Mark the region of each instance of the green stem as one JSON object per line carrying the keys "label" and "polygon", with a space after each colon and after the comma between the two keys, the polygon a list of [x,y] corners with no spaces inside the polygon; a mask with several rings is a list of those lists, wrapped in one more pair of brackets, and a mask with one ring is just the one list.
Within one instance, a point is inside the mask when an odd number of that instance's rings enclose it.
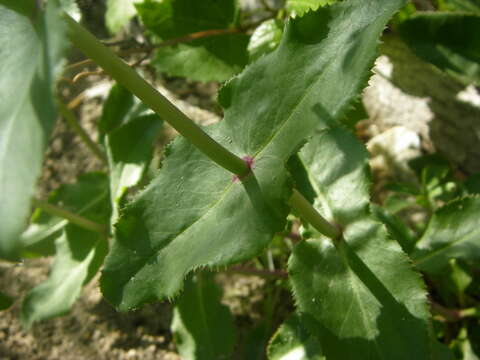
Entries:
{"label": "green stem", "polygon": [[37,207],[52,215],[58,216],[67,220],[71,223],[79,226],[85,229],[105,235],[107,234],[107,230],[105,226],[101,225],[69,211],[57,206],[41,200],[34,199],[33,204]]}
{"label": "green stem", "polygon": [[[148,83],[113,52],[99,41],[91,34],[67,15],[65,17],[68,28],[68,35],[73,44],[99,65],[107,73],[119,83],[129,90],[160,116],[169,123],[182,135],[207,156],[222,167],[241,177],[246,175],[250,170],[246,162],[215,141],[198,126]],[[313,207],[298,191],[295,189],[289,203],[294,207],[301,217],[310,222],[319,232],[328,237],[335,239],[341,235],[341,231],[322,217]]]}
{"label": "green stem", "polygon": [[99,148],[98,144],[93,141],[82,127],[81,127],[72,111],[61,101],[57,101],[59,112],[69,125],[77,134],[91,151],[106,165],[108,164],[107,158],[104,152]]}
{"label": "green stem", "polygon": [[304,198],[302,194],[295,189],[294,189],[291,197],[289,200],[290,205],[296,210],[300,217],[307,221],[317,230],[322,234],[332,239],[337,239],[341,236],[341,232],[338,227],[333,225],[320,215],[316,209],[312,206],[308,200]]}
{"label": "green stem", "polygon": [[68,30],[68,35],[73,44],[94,61],[108,74],[119,83],[129,90],[201,151],[219,165],[233,173],[242,176],[246,175],[250,170],[245,161],[229,151],[214,140],[207,134],[196,124],[149,84],[113,52],[99,41],[89,32],[67,15],[65,17]]}

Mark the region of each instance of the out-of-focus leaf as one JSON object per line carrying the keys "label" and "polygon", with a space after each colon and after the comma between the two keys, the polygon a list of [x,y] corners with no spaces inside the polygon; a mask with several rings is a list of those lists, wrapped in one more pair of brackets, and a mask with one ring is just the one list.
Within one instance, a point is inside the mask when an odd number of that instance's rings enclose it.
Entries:
{"label": "out-of-focus leaf", "polygon": [[419,275],[413,269],[408,258],[397,243],[389,239],[386,230],[369,212],[369,195],[368,154],[365,148],[352,134],[341,128],[331,128],[316,135],[300,152],[300,159],[317,194],[314,205],[324,216],[343,228],[343,237],[333,241],[318,235],[314,238],[298,243],[289,261],[289,272],[298,309],[306,321],[306,326],[311,333],[317,335],[326,358],[330,360],[339,360],[363,358],[373,360],[430,359],[431,353],[429,327],[429,312],[427,306],[425,287]]}
{"label": "out-of-focus leaf", "polygon": [[277,19],[269,19],[258,26],[255,30],[250,38],[248,46],[249,57],[250,63],[256,60],[262,56],[271,52],[276,49],[280,42],[283,34],[283,29],[284,25],[283,22]]}
{"label": "out-of-focus leaf", "polygon": [[76,0],[58,0],[60,1],[60,5],[63,10],[76,21],[79,22],[81,19],[82,15],[77,3]]}
{"label": "out-of-focus leaf", "polygon": [[120,31],[136,14],[136,10],[134,4],[139,2],[142,0],[107,0],[107,10],[105,16],[106,24],[109,30],[114,34]]}
{"label": "out-of-focus leaf", "polygon": [[286,6],[287,10],[293,17],[298,16],[303,16],[307,12],[311,10],[315,10],[322,6],[332,4],[338,0],[287,0]]}
{"label": "out-of-focus leaf", "polygon": [[395,214],[415,204],[414,199],[410,198],[412,197],[402,196],[397,194],[393,194],[389,196],[388,196],[383,203],[382,207],[387,211],[392,214]]}
{"label": "out-of-focus leaf", "polygon": [[[76,183],[63,185],[49,196],[48,202],[55,205],[58,205],[65,209],[95,222],[102,224],[107,224],[110,216],[110,208],[108,200],[108,180],[106,175],[101,173],[87,173],[79,176]],[[40,209],[36,209],[31,219],[31,224],[21,236],[22,250],[22,256],[29,257],[39,254],[44,255],[50,255],[54,254],[55,250],[54,240],[62,234],[62,230],[69,223],[68,220],[47,213]]]}
{"label": "out-of-focus leaf", "polygon": [[473,194],[480,194],[480,173],[472,175],[466,180],[466,181],[464,185],[468,192],[468,193]]}
{"label": "out-of-focus leaf", "polygon": [[130,91],[118,84],[114,84],[111,89],[103,106],[101,115],[98,127],[101,134],[104,135],[128,121],[132,117],[128,115],[133,109],[135,102],[135,98]]}
{"label": "out-of-focus leaf", "polygon": [[458,304],[465,305],[465,299],[464,295],[465,291],[473,281],[473,279],[469,272],[462,268],[455,259],[450,259],[447,266],[442,269],[442,272],[437,275],[430,275],[430,279],[434,282],[436,290],[442,298],[444,304]]}
{"label": "out-of-focus leaf", "polygon": [[[457,338],[454,341],[452,346],[457,355],[456,359],[469,360],[480,360],[480,354],[477,354],[475,351],[472,340],[469,335],[471,329],[467,329],[467,327],[463,327],[460,331]],[[475,330],[480,330],[477,325]],[[478,348],[478,344],[476,344]]]}
{"label": "out-of-focus leaf", "polygon": [[33,17],[38,10],[39,10],[37,4],[39,3],[34,0],[0,0],[0,8],[3,6],[12,10],[24,16],[26,16]]}
{"label": "out-of-focus leaf", "polygon": [[108,249],[107,239],[102,235],[88,231],[71,224],[64,228],[62,236],[56,239],[56,255],[49,278],[44,282],[37,286],[28,293],[22,305],[21,318],[23,325],[28,328],[35,322],[66,314],[70,309],[80,294],[82,287],[95,275],[102,264]]}
{"label": "out-of-focus leaf", "polygon": [[204,0],[200,1],[192,0],[168,0],[158,1],[147,0],[136,5],[139,14],[146,28],[155,34],[162,40],[166,40],[183,37],[194,33],[211,32],[194,40],[167,47],[158,48],[153,62],[159,70],[173,76],[182,76],[193,80],[206,81],[225,81],[240,71],[248,62],[247,46],[249,37],[241,31],[235,31],[238,10],[235,0]]}
{"label": "out-of-focus leaf", "polygon": [[0,311],[8,309],[13,303],[14,301],[12,298],[0,292]]}
{"label": "out-of-focus leaf", "polygon": [[435,340],[433,343],[433,355],[431,359],[440,360],[454,360],[455,358],[453,354],[450,350],[446,345]]}
{"label": "out-of-focus leaf", "polygon": [[207,273],[197,274],[186,280],[184,292],[176,301],[172,323],[172,330],[178,351],[183,360],[214,360],[231,359],[235,341],[235,331],[233,319],[228,308],[220,303],[221,291],[214,282],[211,274]]}
{"label": "out-of-focus leaf", "polygon": [[461,259],[467,262],[472,262],[480,260],[480,229],[479,225],[480,203],[480,197],[476,196],[457,200],[448,204],[434,213],[423,236],[417,244],[417,249],[412,253],[412,257],[418,269],[428,272],[437,273],[443,269],[452,258]]}
{"label": "out-of-focus leaf", "polygon": [[418,56],[424,60],[433,64],[442,70],[456,77],[467,84],[473,83],[480,86],[480,38],[478,34],[480,30],[480,16],[472,14],[463,14],[444,12],[428,12],[416,14],[398,26],[400,34]]}
{"label": "out-of-focus leaf", "polygon": [[283,323],[274,335],[271,340],[267,350],[268,358],[270,360],[325,360],[325,358],[322,354],[321,347],[316,337],[310,335],[304,326],[300,316],[296,314],[293,314]]}
{"label": "out-of-focus leaf", "polygon": [[480,2],[477,0],[436,0],[437,4],[438,10],[445,11],[452,11],[465,12],[480,13]]}
{"label": "out-of-focus leaf", "polygon": [[102,114],[99,124],[101,134],[106,135],[105,140],[110,170],[110,191],[112,206],[112,215],[111,222],[113,226],[118,216],[118,210],[121,205],[122,198],[128,188],[137,185],[141,180],[151,160],[153,149],[153,142],[163,121],[121,85],[115,84],[111,89],[102,110]]}
{"label": "out-of-focus leaf", "polygon": [[242,358],[254,360],[265,360],[265,351],[268,340],[267,329],[267,323],[264,321],[260,321],[249,331],[242,345]]}
{"label": "out-of-focus leaf", "polygon": [[362,101],[360,99],[352,105],[345,115],[341,121],[344,125],[345,125],[350,129],[355,129],[355,125],[361,120],[368,119],[368,114]]}
{"label": "out-of-focus leaf", "polygon": [[[30,202],[35,190],[35,185],[42,166],[43,155],[49,135],[56,117],[56,111],[53,96],[55,78],[67,42],[64,37],[64,25],[60,18],[60,11],[55,1],[48,1],[45,12],[38,11],[30,17],[23,16],[0,4],[0,80],[0,204],[0,257],[12,260],[18,259],[20,250],[19,236],[26,226],[30,210]],[[18,7],[28,12],[32,2],[22,2],[17,5],[15,1],[5,2],[16,9]]]}
{"label": "out-of-focus leaf", "polygon": [[394,215],[390,213],[382,207],[376,205],[372,205],[372,211],[374,216],[383,223],[384,223],[388,231],[394,239],[398,241],[403,250],[409,255],[414,248],[417,239],[414,233],[401,219]]}
{"label": "out-of-focus leaf", "polygon": [[153,148],[153,142],[162,124],[157,115],[153,114],[148,114],[134,118],[124,125],[110,132],[106,138],[106,145],[108,158],[110,169],[110,190],[112,205],[112,224],[116,222],[120,202],[127,189],[138,184],[147,168],[152,156]]}

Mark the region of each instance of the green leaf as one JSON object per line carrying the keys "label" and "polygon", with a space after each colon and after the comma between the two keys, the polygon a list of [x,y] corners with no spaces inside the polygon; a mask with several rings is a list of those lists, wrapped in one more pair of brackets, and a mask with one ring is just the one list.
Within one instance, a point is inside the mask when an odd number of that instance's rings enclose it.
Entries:
{"label": "green leaf", "polygon": [[438,273],[452,258],[464,260],[468,262],[474,262],[480,260],[480,229],[478,225],[478,218],[480,211],[480,197],[469,197],[451,202],[434,213],[423,236],[417,244],[417,248],[412,255],[415,264],[419,270],[434,273]]}
{"label": "green leaf", "polygon": [[[478,332],[479,329],[477,323],[473,326],[465,326],[459,330],[458,336],[452,343],[452,347],[456,354],[456,359],[469,360],[480,360],[480,355],[478,352],[478,343],[474,343],[476,339],[472,339],[472,335],[473,331]],[[450,358],[453,359],[453,357]]]}
{"label": "green leaf", "polygon": [[82,16],[80,9],[76,1],[77,0],[59,0],[60,5],[63,10],[76,21],[78,22],[81,20]]}
{"label": "green leaf", "polygon": [[133,94],[121,85],[115,84],[111,89],[103,107],[99,125],[100,132],[103,136],[107,135],[105,140],[110,170],[110,189],[112,208],[111,224],[116,223],[118,212],[123,196],[128,188],[138,185],[144,174],[151,159],[153,150],[152,146],[162,122],[159,117],[138,100]]}
{"label": "green leaf", "polygon": [[142,0],[107,0],[107,8],[106,12],[105,17],[106,24],[108,29],[114,34],[120,31],[136,14],[136,10],[134,4],[139,2]]}
{"label": "green leaf", "polygon": [[438,10],[443,11],[452,11],[465,12],[480,13],[480,3],[476,0],[437,0],[438,5]]}
{"label": "green leaf", "polygon": [[0,0],[0,8],[2,7],[6,7],[24,16],[28,16],[31,17],[35,16],[35,13],[39,10],[37,4],[39,3],[34,0],[21,0],[17,1],[7,0]]}
{"label": "green leaf", "polygon": [[172,330],[178,352],[184,360],[210,360],[231,359],[235,342],[235,331],[233,319],[228,308],[220,303],[221,291],[213,280],[212,275],[207,273],[198,273],[186,280],[184,293],[177,299],[172,320]]}
{"label": "green leaf", "polygon": [[0,292],[0,311],[8,309],[13,303],[14,301],[12,298]]}
{"label": "green leaf", "polygon": [[446,305],[447,304],[458,303],[462,305],[465,304],[465,290],[471,285],[473,281],[472,275],[469,274],[469,269],[461,263],[459,264],[455,259],[451,259],[438,275],[430,275],[429,278],[433,283],[436,289],[436,291]]}
{"label": "green leaf", "polygon": [[444,344],[437,341],[433,341],[433,354],[432,359],[439,360],[454,360],[455,358],[452,353],[450,349]]}
{"label": "green leaf", "polygon": [[98,125],[100,133],[104,135],[125,123],[132,117],[130,113],[134,107],[135,102],[135,98],[132,93],[122,86],[118,84],[114,84],[110,90],[102,109],[102,113]]}
{"label": "green leaf", "polygon": [[307,12],[311,10],[315,10],[322,6],[324,6],[335,3],[338,0],[287,0],[286,7],[287,10],[293,17],[298,16],[303,16]]}
{"label": "green leaf", "polygon": [[270,19],[261,23],[255,30],[250,38],[248,46],[249,59],[251,63],[256,60],[262,56],[271,52],[276,49],[280,42],[283,34],[283,29],[284,25],[283,22],[277,19]]}
{"label": "green leaf", "polygon": [[139,14],[146,28],[164,40],[180,38],[193,33],[215,30],[222,30],[231,29],[230,32],[211,35],[194,40],[167,47],[159,48],[156,53],[154,63],[159,70],[173,76],[182,76],[193,80],[206,81],[224,81],[240,71],[248,62],[247,46],[249,37],[244,33],[232,31],[236,26],[237,9],[235,0],[204,0],[200,1],[184,0],[167,0],[159,1],[145,0],[144,2],[136,5]]}
{"label": "green leaf", "polygon": [[[262,57],[224,87],[218,98],[225,109],[225,120],[207,129],[211,136],[241,157],[250,156],[253,164],[253,173],[240,181],[208,159],[184,139],[179,138],[169,147],[160,173],[152,182],[123,212],[117,226],[114,245],[106,263],[101,281],[102,290],[106,298],[121,310],[127,310],[147,302],[174,296],[181,290],[184,276],[198,267],[216,268],[249,259],[259,254],[268,244],[276,232],[283,230],[287,213],[286,202],[290,196],[291,186],[284,164],[316,127],[322,127],[339,117],[364,84],[374,58],[378,38],[389,18],[404,1],[369,3],[345,2],[291,21],[277,50]],[[364,21],[358,21],[360,15]]]}
{"label": "green leaf", "polygon": [[56,255],[49,278],[44,282],[37,286],[28,293],[22,305],[21,320],[24,326],[28,328],[35,322],[66,314],[79,296],[83,285],[89,282],[99,269],[108,250],[107,240],[102,235],[85,230],[75,226],[70,225],[65,228],[61,237],[56,239]]}
{"label": "green leaf", "polygon": [[0,184],[0,229],[0,257],[13,260],[19,257],[19,236],[26,226],[30,210],[30,201],[35,191],[35,185],[42,166],[43,153],[56,116],[53,97],[55,75],[66,43],[63,23],[60,21],[55,1],[49,1],[45,11],[35,15],[33,19],[22,16],[0,4],[0,89]]}
{"label": "green leaf", "polygon": [[[107,224],[110,214],[110,207],[108,201],[108,180],[105,174],[99,173],[87,173],[79,176],[76,183],[72,184],[65,184],[51,193],[48,199],[49,203],[60,206],[65,209],[93,221],[103,224]],[[46,255],[52,255],[55,251],[54,243],[55,239],[62,235],[62,231],[69,222],[65,219],[47,213],[40,209],[36,209],[31,219],[31,224],[21,236],[22,252],[22,256],[29,257],[37,254]]]}
{"label": "green leaf", "polygon": [[241,344],[240,343],[242,358],[252,360],[265,360],[265,349],[267,345],[270,334],[269,333],[269,329],[266,321],[261,320],[254,325],[248,332]]}
{"label": "green leaf", "polygon": [[118,210],[123,196],[128,188],[137,185],[142,178],[147,168],[152,156],[153,150],[153,144],[162,123],[156,114],[145,114],[134,118],[124,125],[110,132],[106,138],[106,144],[108,159],[110,170],[110,191],[113,211],[111,223],[115,223],[118,215]]}
{"label": "green leaf", "polygon": [[272,338],[268,347],[267,352],[269,360],[287,360],[291,359],[300,360],[325,360],[325,358],[322,354],[321,347],[318,341],[315,337],[310,335],[304,326],[300,316],[293,314],[283,323]]}
{"label": "green leaf", "polygon": [[464,185],[466,189],[469,194],[480,194],[480,172],[476,174],[472,175],[466,180]]}
{"label": "green leaf", "polygon": [[480,16],[471,14],[463,14],[435,12],[436,13],[420,13],[413,16],[398,26],[400,34],[418,56],[424,60],[433,64],[442,70],[468,84],[473,83],[480,86],[480,39],[477,35],[480,30]]}
{"label": "green leaf", "polygon": [[350,129],[354,130],[357,123],[362,120],[368,119],[368,114],[361,99],[358,99],[351,107],[347,112],[341,122]]}
{"label": "green leaf", "polygon": [[409,254],[413,251],[417,238],[412,230],[398,217],[390,213],[385,209],[379,206],[373,205],[371,209],[375,217],[383,223],[386,227],[388,231],[391,235],[393,239],[397,240],[404,251]]}
{"label": "green leaf", "polygon": [[323,351],[328,360],[358,359],[359,354],[366,359],[430,359],[430,343],[428,325],[429,314],[425,289],[420,277],[412,268],[409,260],[397,243],[389,239],[386,230],[369,212],[369,194],[368,155],[363,145],[348,131],[338,127],[318,133],[300,152],[300,157],[313,187],[317,194],[314,204],[323,215],[343,228],[343,238],[333,241],[319,235],[312,239],[301,242],[295,247],[289,262],[289,273],[298,310],[302,313],[309,330],[318,337]]}

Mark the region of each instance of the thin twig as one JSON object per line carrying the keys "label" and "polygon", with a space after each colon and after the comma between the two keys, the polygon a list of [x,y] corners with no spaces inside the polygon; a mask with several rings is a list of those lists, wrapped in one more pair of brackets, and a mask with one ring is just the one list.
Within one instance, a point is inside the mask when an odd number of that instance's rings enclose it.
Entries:
{"label": "thin twig", "polygon": [[93,71],[84,71],[77,74],[73,77],[72,82],[75,83],[79,81],[81,79],[88,76],[95,75],[100,75],[104,74],[104,71],[102,70],[97,70]]}
{"label": "thin twig", "polygon": [[[189,34],[184,36],[166,40],[160,43],[150,46],[145,46],[137,47],[117,52],[117,55],[123,57],[138,53],[148,52],[148,53],[157,48],[175,45],[180,43],[184,43],[207,37],[215,36],[234,33],[241,33],[245,31],[243,29],[235,28],[230,28],[226,29],[215,29],[203,31],[198,32]],[[75,68],[94,64],[93,60],[89,59],[86,59],[81,61],[68,65],[64,68],[64,71],[75,69]]]}

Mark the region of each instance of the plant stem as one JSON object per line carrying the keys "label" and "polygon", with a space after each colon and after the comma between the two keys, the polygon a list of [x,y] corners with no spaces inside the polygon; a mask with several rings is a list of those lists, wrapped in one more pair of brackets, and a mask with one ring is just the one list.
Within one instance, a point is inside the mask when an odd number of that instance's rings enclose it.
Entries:
{"label": "plant stem", "polygon": [[184,114],[125,63],[108,48],[99,42],[96,38],[80,25],[67,15],[65,15],[66,22],[68,29],[68,35],[73,44],[99,65],[107,73],[119,83],[128,89],[195,146],[207,156],[219,165],[233,173],[239,176],[245,176],[250,170],[244,160],[229,151],[214,140],[189,118]]}
{"label": "plant stem", "polygon": [[77,134],[91,151],[97,156],[97,158],[101,160],[104,165],[108,164],[107,158],[104,152],[99,148],[98,144],[94,142],[80,125],[72,111],[61,101],[57,101],[59,111],[62,116],[66,121],[69,125]]}
{"label": "plant stem", "polygon": [[341,236],[341,232],[338,227],[333,225],[320,215],[317,211],[304,196],[295,189],[294,189],[291,197],[289,200],[290,205],[297,211],[301,218],[307,221],[318,231],[322,234],[334,240],[339,238]]}
{"label": "plant stem", "polygon": [[[235,174],[240,178],[249,173],[250,169],[247,162],[237,156],[215,141],[196,124],[149,84],[124,62],[86,30],[67,15],[65,15],[69,36],[74,45],[92,59],[119,83],[129,90],[166,121],[172,125],[175,129],[208,157],[224,168]],[[298,191],[294,190],[292,197],[289,201],[291,206],[295,208],[301,217],[308,221],[322,234],[336,240],[341,234],[340,229],[326,221]]]}
{"label": "plant stem", "polygon": [[34,199],[33,204],[37,207],[52,215],[58,216],[67,220],[71,223],[79,226],[83,228],[91,231],[100,233],[106,236],[107,232],[106,227],[100,224],[94,222],[60,207],[49,203],[45,201]]}

